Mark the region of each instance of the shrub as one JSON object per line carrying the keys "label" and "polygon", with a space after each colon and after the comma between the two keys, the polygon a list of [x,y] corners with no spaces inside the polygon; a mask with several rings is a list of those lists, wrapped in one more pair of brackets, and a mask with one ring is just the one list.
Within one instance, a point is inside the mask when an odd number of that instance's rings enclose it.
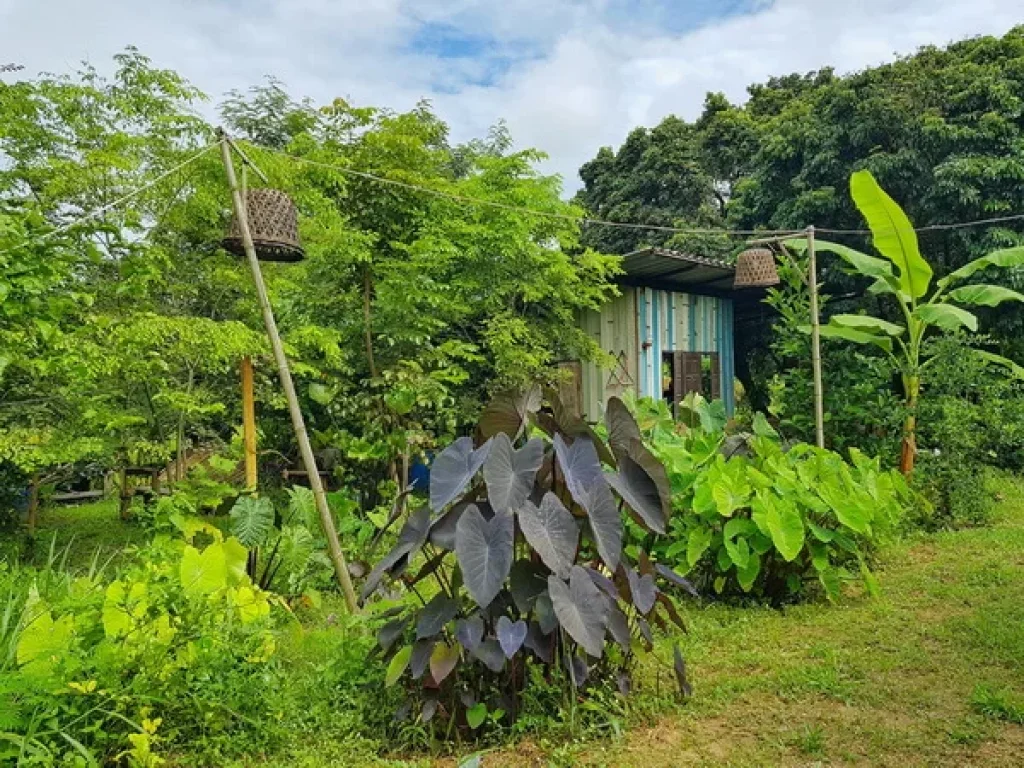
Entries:
{"label": "shrub", "polygon": [[[444,723],[448,734],[467,733],[518,716],[524,689],[538,673],[561,688],[563,700],[573,700],[583,685],[629,691],[636,639],[651,649],[653,625],[683,624],[675,604],[656,582],[693,589],[686,580],[634,547],[635,558],[622,552],[622,507],[628,507],[637,527],[653,536],[665,530],[671,508],[666,471],[643,444],[636,422],[619,399],[609,401],[607,417],[608,445],[584,422],[569,415],[550,394],[551,411],[543,411],[539,390],[498,397],[483,411],[476,438],[461,437],[437,456],[431,471],[430,505],[412,512],[399,534],[397,544],[372,571],[364,588],[364,597],[375,591],[385,574],[402,581],[419,599],[419,607],[403,611],[379,631],[379,642],[388,662],[387,684],[404,683],[414,718],[422,722]],[[677,649],[675,662],[681,688],[687,689],[684,663]]]}
{"label": "shrub", "polygon": [[[818,581],[830,601],[838,598],[844,581],[861,580],[872,593],[877,583],[868,566],[870,546],[898,523],[911,496],[901,475],[893,471],[882,471],[878,462],[851,448],[849,464],[836,453],[803,443],[785,447],[762,414],[754,417],[753,432],[728,435],[713,418],[691,419],[692,427],[674,423],[665,405],[640,402],[640,423],[647,426],[646,435],[655,454],[663,461],[671,480],[675,513],[669,524],[669,536],[652,547],[655,554],[695,580],[698,586],[725,596],[748,594],[778,603],[804,595],[809,581]],[[689,399],[686,411],[710,415],[715,409],[698,397]],[[633,541],[644,540],[638,531]]]}
{"label": "shrub", "polygon": [[93,764],[127,758],[135,765],[154,766],[163,762],[156,753],[184,745],[201,759],[217,762],[222,755],[273,742],[281,732],[273,727],[269,700],[255,693],[263,686],[276,651],[274,627],[285,615],[280,599],[255,587],[245,574],[247,551],[234,537],[225,539],[218,529],[200,521],[179,519],[185,540],[161,536],[142,552],[139,562],[108,582],[96,564],[83,576],[70,575],[53,557],[42,571],[0,569],[0,585],[7,597],[0,625],[0,760],[21,758],[32,764]]}

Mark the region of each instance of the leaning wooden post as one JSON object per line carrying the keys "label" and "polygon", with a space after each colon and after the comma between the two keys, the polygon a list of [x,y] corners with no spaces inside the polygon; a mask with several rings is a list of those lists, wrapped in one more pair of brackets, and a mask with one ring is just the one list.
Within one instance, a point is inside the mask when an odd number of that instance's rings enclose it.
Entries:
{"label": "leaning wooden post", "polygon": [[277,365],[280,379],[288,404],[291,419],[327,542],[337,579],[343,591],[348,608],[352,612],[358,611],[358,603],[323,487],[300,408],[298,399],[262,275],[251,234],[245,208],[233,166],[229,141],[222,133],[221,144],[222,157],[232,197],[234,212],[238,222],[242,242],[253,277],[266,329]]}
{"label": "leaning wooden post", "polygon": [[245,465],[245,489],[249,492],[255,492],[258,484],[254,392],[254,372],[251,357],[245,355],[241,362],[242,404],[244,457]]}
{"label": "leaning wooden post", "polygon": [[813,384],[816,443],[819,448],[825,448],[824,434],[823,393],[820,347],[820,323],[818,301],[818,291],[815,244],[815,230],[813,226],[808,226],[806,231],[809,268],[809,277],[808,281],[810,300]]}

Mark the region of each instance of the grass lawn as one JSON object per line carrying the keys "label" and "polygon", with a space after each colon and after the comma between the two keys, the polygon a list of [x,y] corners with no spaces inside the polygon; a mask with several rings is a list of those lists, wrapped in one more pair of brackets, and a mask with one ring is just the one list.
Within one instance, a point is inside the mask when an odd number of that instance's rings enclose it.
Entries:
{"label": "grass lawn", "polygon": [[[783,610],[716,607],[689,611],[690,636],[682,638],[694,687],[694,699],[677,710],[647,723],[633,723],[619,740],[546,748],[530,743],[484,755],[483,768],[564,765],[652,768],[683,766],[848,765],[895,766],[1023,766],[1024,760],[1024,494],[1019,486],[1002,481],[998,517],[992,527],[916,537],[885,550],[878,571],[884,594],[878,601],[854,596],[841,606],[807,605]],[[662,687],[671,686],[669,669],[661,671]],[[663,660],[670,659],[668,643],[657,651]]]}
{"label": "grass lawn", "polygon": [[[1004,480],[997,483],[1001,499],[997,517],[990,527],[916,536],[885,549],[877,568],[884,595],[877,600],[851,594],[841,606],[805,605],[779,611],[765,608],[688,607],[690,634],[679,638],[689,663],[695,696],[686,704],[660,706],[654,716],[634,715],[618,739],[528,740],[483,754],[483,768],[564,765],[654,768],[674,766],[857,765],[886,766],[1011,766],[1024,764],[1024,486]],[[107,556],[120,547],[146,538],[140,527],[118,521],[115,503],[44,510],[36,557],[43,557],[55,532],[59,543],[71,542],[73,561],[86,564],[97,547]],[[245,766],[326,766],[364,751],[349,740],[329,737],[292,744],[277,760],[242,762]],[[648,664],[645,685],[669,691],[673,685],[668,665]],[[422,755],[407,762],[394,758],[380,765],[431,765]],[[671,659],[671,638],[665,638],[656,652],[663,662]],[[325,626],[307,634],[307,641],[332,630]],[[457,762],[447,758],[432,764],[452,767]]]}
{"label": "grass lawn", "polygon": [[120,520],[117,499],[107,499],[101,501],[74,506],[47,506],[41,510],[34,542],[27,542],[19,536],[17,543],[23,558],[32,563],[41,564],[45,563],[52,549],[63,557],[66,548],[66,562],[74,568],[86,568],[95,556],[101,564],[112,557],[115,561],[122,556],[127,547],[145,543],[149,537],[149,533],[137,524]]}

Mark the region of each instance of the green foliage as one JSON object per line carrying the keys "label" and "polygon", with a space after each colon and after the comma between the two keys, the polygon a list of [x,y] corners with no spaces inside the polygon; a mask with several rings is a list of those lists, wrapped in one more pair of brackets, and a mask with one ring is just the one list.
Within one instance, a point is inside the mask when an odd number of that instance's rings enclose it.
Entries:
{"label": "green foliage", "polygon": [[[517,720],[529,682],[541,675],[561,689],[563,701],[575,700],[582,688],[600,693],[615,685],[627,693],[638,647],[652,648],[652,625],[683,624],[672,598],[655,582],[691,588],[686,580],[637,549],[629,554],[622,552],[623,504],[637,517],[635,525],[653,536],[665,527],[670,502],[666,471],[642,443],[638,426],[621,402],[612,399],[606,419],[607,445],[583,421],[569,415],[551,392],[546,396],[551,408],[543,410],[539,392],[500,395],[486,408],[477,429],[478,440],[461,437],[436,457],[431,470],[430,506],[411,512],[393,548],[374,568],[363,587],[364,599],[377,591],[385,574],[400,581],[421,599],[422,607],[402,611],[379,630],[378,640],[387,660],[386,685],[405,684],[414,718],[439,733],[469,735],[488,724]],[[681,692],[688,693],[685,666],[679,656],[677,673]]]}
{"label": "green foliage", "polygon": [[[870,455],[881,457],[885,465],[895,464],[898,458],[901,429],[905,408],[893,388],[890,362],[872,347],[824,343],[821,348],[826,444],[842,454],[855,447]],[[801,276],[806,273],[806,258],[797,255],[794,266],[785,261],[779,264],[781,285],[768,291],[766,302],[779,313],[768,342],[754,357],[751,364],[756,380],[767,384],[757,399],[777,421],[780,430],[787,439],[813,443],[815,436],[810,340],[806,327],[809,316],[809,294]],[[826,316],[834,300],[829,295],[819,294],[819,308]]]}
{"label": "green foliage", "polygon": [[[732,597],[748,594],[778,603],[801,597],[807,592],[808,582],[816,580],[830,600],[838,600],[843,582],[860,581],[871,594],[878,590],[868,562],[874,546],[897,527],[912,496],[900,474],[881,471],[879,461],[851,448],[849,464],[836,453],[804,444],[781,446],[778,435],[760,413],[754,419],[753,432],[729,435],[720,427],[709,430],[697,424],[688,427],[673,421],[664,404],[637,401],[638,420],[654,453],[664,462],[671,481],[675,514],[670,522],[668,538],[653,547],[653,555],[694,579],[701,589]],[[697,400],[690,407],[707,410],[709,406]],[[645,539],[637,531],[634,546]]]}
{"label": "green foliage", "polygon": [[43,765],[85,759],[87,764],[112,761],[125,752],[142,764],[158,765],[158,752],[186,745],[210,756],[238,751],[238,728],[270,715],[266,703],[246,693],[271,671],[276,645],[274,629],[284,618],[279,599],[253,585],[245,574],[246,549],[234,538],[224,539],[219,530],[195,519],[180,519],[185,540],[160,537],[144,550],[139,561],[109,581],[98,567],[78,577],[63,569],[54,557],[40,572],[0,569],[0,580],[6,599],[0,642],[0,666],[3,692],[0,716],[7,736],[1,748],[5,760],[25,756]]}
{"label": "green foliage", "polygon": [[269,499],[249,496],[243,496],[238,499],[230,512],[232,532],[245,547],[252,547],[265,544],[269,534],[274,525],[275,513],[273,505]]}
{"label": "green foliage", "polygon": [[[857,273],[873,281],[871,292],[894,298],[904,322],[897,325],[874,316],[835,314],[822,329],[822,335],[880,347],[902,378],[907,414],[904,421],[901,469],[908,474],[913,468],[916,449],[917,410],[923,374],[928,362],[923,356],[926,333],[937,331],[949,333],[965,329],[976,333],[979,322],[974,314],[950,302],[957,301],[973,304],[994,305],[1006,300],[1024,302],[1024,294],[990,285],[967,286],[970,290],[948,291],[950,286],[984,268],[992,266],[1011,267],[1024,265],[1024,247],[1003,249],[983,257],[942,279],[931,289],[932,268],[919,251],[916,231],[903,211],[878,184],[868,170],[854,172],[850,180],[851,195],[870,227],[875,247],[889,262],[857,252],[845,246],[819,240],[817,248],[838,254]],[[1005,367],[1017,376],[1021,369],[1013,362],[988,352],[987,359]],[[809,245],[805,239],[786,240],[786,245],[802,252]]]}

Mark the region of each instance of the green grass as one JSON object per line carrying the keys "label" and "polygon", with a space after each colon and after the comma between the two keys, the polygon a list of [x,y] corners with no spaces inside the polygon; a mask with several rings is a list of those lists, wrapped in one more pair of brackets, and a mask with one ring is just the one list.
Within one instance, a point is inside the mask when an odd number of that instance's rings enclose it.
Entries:
{"label": "green grass", "polygon": [[[877,600],[851,593],[841,605],[809,604],[782,609],[712,606],[688,609],[689,635],[660,639],[654,658],[645,663],[640,702],[618,738],[571,737],[553,723],[536,737],[484,754],[483,767],[542,765],[620,767],[813,765],[932,766],[1007,766],[1019,763],[1024,744],[1024,484],[1001,476],[993,481],[1000,502],[990,527],[912,536],[885,549],[877,567],[883,593]],[[315,714],[316,695],[304,704],[337,656],[338,631],[324,625],[282,644],[281,653],[295,672],[295,691],[281,697],[309,710],[310,722],[338,722],[335,730],[300,733],[280,754],[255,757],[236,765],[290,768],[334,765],[455,766],[455,759],[433,760],[426,755],[377,757],[383,747],[377,741],[353,737],[354,703],[336,703],[340,710]],[[69,543],[72,564],[86,565],[97,550],[108,556],[146,538],[140,527],[117,520],[116,504],[104,503],[44,510],[37,544],[43,557],[53,535],[59,545]],[[695,696],[685,704],[674,703],[663,693],[672,689],[671,643],[678,640],[688,660]]]}
{"label": "green grass", "polygon": [[[878,568],[883,594],[877,601],[853,594],[840,605],[811,604],[780,610],[715,606],[689,610],[690,635],[661,641],[656,653],[664,663],[670,659],[671,640],[679,640],[688,659],[695,695],[688,703],[645,723],[634,723],[620,740],[577,743],[559,754],[559,764],[648,768],[683,766],[847,765],[898,766],[1006,766],[1020,763],[1024,747],[1024,565],[1024,484],[1002,477],[993,481],[1000,500],[992,527],[910,537],[884,551]],[[537,745],[527,744],[487,757],[485,767],[535,764]],[[646,670],[665,687],[671,671],[654,663]]]}
{"label": "green grass", "polygon": [[79,570],[86,568],[95,556],[102,562],[113,557],[115,561],[131,547],[145,543],[151,537],[143,527],[130,521],[122,521],[118,514],[118,503],[115,498],[74,506],[51,506],[41,510],[36,534],[31,540],[22,532],[11,534],[0,534],[0,552],[17,554],[26,564],[41,564],[45,562],[51,547],[61,552],[67,549],[66,560],[68,567]]}

